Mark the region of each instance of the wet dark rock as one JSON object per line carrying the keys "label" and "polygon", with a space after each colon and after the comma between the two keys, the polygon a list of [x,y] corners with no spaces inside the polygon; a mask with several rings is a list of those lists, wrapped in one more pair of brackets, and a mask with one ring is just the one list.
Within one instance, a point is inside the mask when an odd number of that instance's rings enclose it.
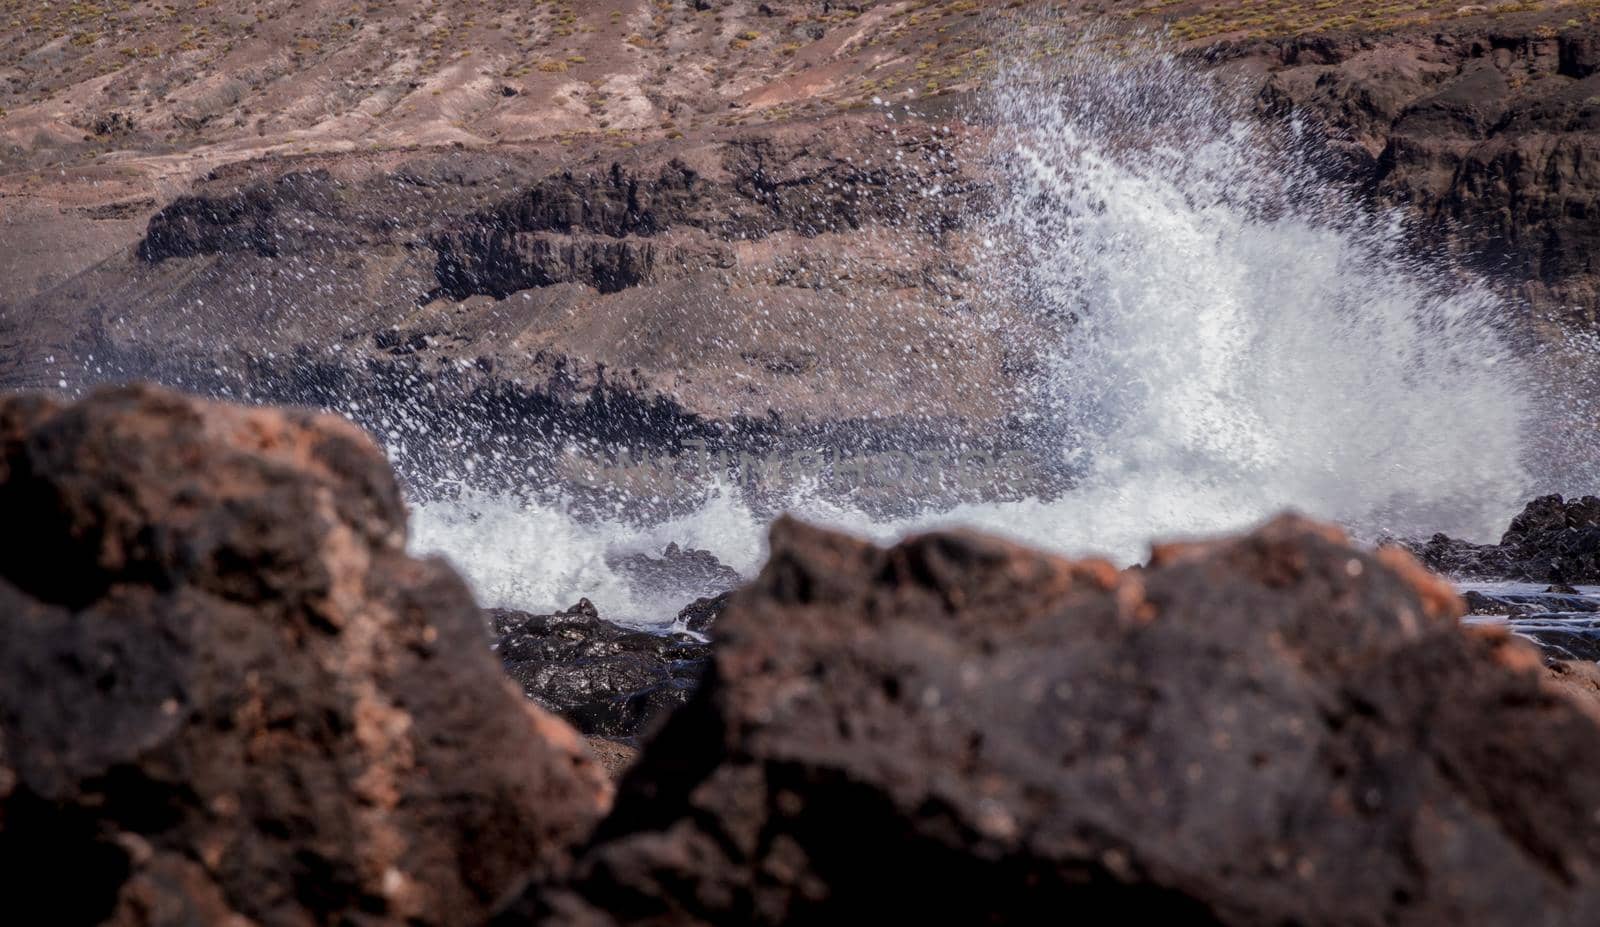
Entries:
{"label": "wet dark rock", "polygon": [[1558,494],[1534,499],[1516,516],[1498,544],[1478,545],[1437,534],[1425,543],[1401,542],[1433,570],[1456,577],[1546,583],[1559,585],[1600,583],[1600,498],[1588,496],[1568,501]]}
{"label": "wet dark rock", "polygon": [[715,623],[726,610],[734,594],[730,591],[711,597],[701,598],[691,603],[679,612],[675,622],[689,631],[703,634],[709,632]]}
{"label": "wet dark rock", "polygon": [[499,637],[494,647],[507,671],[530,699],[573,724],[585,734],[619,738],[634,737],[648,728],[652,722],[686,702],[696,686],[708,654],[707,646],[688,634],[662,634],[625,628],[602,619],[586,598],[565,611],[543,616],[502,609],[489,610],[491,622]]}
{"label": "wet dark rock", "polygon": [[[677,598],[717,596],[734,588],[744,580],[737,571],[725,565],[710,551],[680,547],[674,542],[667,545],[659,558],[640,553],[608,558],[608,565],[623,575],[634,588],[656,595]],[[701,618],[701,623],[709,626],[709,619]],[[704,628],[690,627],[697,631]]]}
{"label": "wet dark rock", "polygon": [[1549,659],[1595,662],[1600,660],[1600,618],[1592,614],[1573,613],[1511,620],[1507,626],[1512,633],[1534,642]]}
{"label": "wet dark rock", "polygon": [[1468,606],[1468,614],[1491,615],[1592,614],[1600,611],[1600,599],[1577,594],[1555,593],[1520,593],[1505,591],[1467,591],[1462,595]]}
{"label": "wet dark rock", "polygon": [[1600,809],[1600,732],[1591,706],[1570,701],[1526,644],[1494,629],[1463,629],[1456,595],[1401,551],[1363,552],[1331,529],[1288,517],[1240,539],[1158,548],[1147,570],[1120,572],[1102,561],[1069,562],[974,534],[928,534],[886,549],[784,520],[773,529],[771,560],[723,616],[704,688],[651,739],[568,885],[532,887],[506,914],[506,923],[824,924],[886,919],[899,923],[1049,923],[1066,911],[1115,911],[1122,919],[1205,924],[1590,924],[1600,917],[1600,833],[1587,824]]}
{"label": "wet dark rock", "polygon": [[1499,580],[1519,580],[1525,578],[1509,552],[1496,545],[1482,545],[1451,538],[1439,532],[1425,542],[1409,541],[1397,541],[1397,545],[1409,551],[1431,569],[1454,577]]}
{"label": "wet dark rock", "polygon": [[406,556],[404,503],[382,453],[358,429],[328,415],[213,405],[149,387],[103,391],[71,406],[42,398],[0,399],[0,829],[0,863],[9,918],[67,924],[475,924],[493,902],[530,872],[553,878],[608,802],[610,788],[571,727],[519,699],[484,646],[481,616],[463,582],[444,562]]}
{"label": "wet dark rock", "polygon": [[1462,593],[1470,615],[1502,620],[1507,630],[1538,645],[1548,659],[1563,661],[1580,660],[1600,661],[1600,598],[1584,595],[1569,586],[1553,586],[1542,592],[1530,593],[1504,589],[1470,590]]}
{"label": "wet dark rock", "polygon": [[1577,526],[1592,526],[1600,521],[1600,500],[1593,496],[1585,496],[1580,499],[1566,500],[1560,495],[1554,494],[1537,498],[1529,502],[1520,514],[1514,517],[1503,538],[1503,543],[1511,543]]}
{"label": "wet dark rock", "polygon": [[1600,599],[1578,595],[1541,593],[1531,594],[1467,591],[1464,595],[1470,615],[1502,619],[1505,629],[1538,645],[1548,659],[1600,661]]}
{"label": "wet dark rock", "polygon": [[1529,609],[1527,606],[1509,601],[1500,597],[1475,591],[1469,590],[1462,593],[1467,615],[1484,616],[1508,616],[1525,614],[1531,611],[1537,612],[1537,609]]}

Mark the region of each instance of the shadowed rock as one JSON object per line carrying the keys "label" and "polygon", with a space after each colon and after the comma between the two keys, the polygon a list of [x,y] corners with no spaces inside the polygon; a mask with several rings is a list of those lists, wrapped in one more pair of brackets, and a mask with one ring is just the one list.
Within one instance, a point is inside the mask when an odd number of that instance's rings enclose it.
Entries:
{"label": "shadowed rock", "polygon": [[725,611],[734,594],[730,591],[713,596],[698,599],[683,608],[677,617],[677,622],[690,632],[706,633],[712,630],[715,623]]}
{"label": "shadowed rock", "polygon": [[771,561],[722,618],[704,688],[646,747],[568,887],[533,889],[505,915],[508,923],[840,924],[883,916],[899,923],[1057,923],[1066,912],[1113,910],[1132,921],[1241,924],[1590,924],[1600,915],[1600,731],[1583,708],[1546,681],[1533,649],[1501,633],[1462,630],[1460,599],[1399,550],[1358,551],[1333,530],[1290,516],[1239,539],[1158,548],[1148,569],[1120,572],[1101,561],[1070,562],[972,534],[929,534],[886,549],[784,520],[773,529]]}
{"label": "shadowed rock", "polygon": [[150,387],[104,391],[71,406],[38,397],[0,400],[0,824],[0,859],[8,905],[58,923],[176,924],[470,924],[527,872],[552,878],[608,801],[608,786],[571,728],[522,701],[497,670],[470,593],[447,565],[406,556],[403,499],[381,453],[356,428],[329,416],[208,404]]}
{"label": "shadowed rock", "polygon": [[[1599,27],[1547,10],[1547,22],[1455,23],[1378,37],[1356,34],[1303,36],[1245,46],[1271,73],[1261,96],[1277,113],[1296,111],[1324,124],[1348,156],[1352,177],[1386,203],[1404,206],[1425,233],[1461,252],[1487,272],[1518,285],[1527,301],[1593,325],[1599,288],[1592,259],[1598,237],[1591,206],[1600,178],[1591,158],[1600,125]],[[1494,4],[1462,6],[1463,11],[1487,12]]]}
{"label": "shadowed rock", "polygon": [[1507,630],[1537,644],[1549,660],[1558,661],[1600,661],[1600,599],[1564,591],[1552,591],[1561,587],[1551,587],[1545,592],[1529,593],[1498,590],[1487,592],[1468,590],[1463,596],[1471,615],[1488,617],[1479,621],[1502,622]]}
{"label": "shadowed rock", "polygon": [[687,701],[699,679],[709,649],[697,639],[683,634],[666,635],[626,628],[602,619],[586,598],[565,611],[547,615],[535,615],[503,609],[491,609],[489,615],[499,638],[494,647],[508,673],[521,685],[527,698],[570,721],[585,734],[629,738],[643,732],[651,722]]}
{"label": "shadowed rock", "polygon": [[1531,501],[1511,523],[1498,545],[1479,545],[1437,534],[1426,542],[1409,541],[1401,542],[1430,568],[1456,577],[1561,584],[1600,584],[1600,498],[1589,496],[1566,501],[1561,495],[1547,495]]}

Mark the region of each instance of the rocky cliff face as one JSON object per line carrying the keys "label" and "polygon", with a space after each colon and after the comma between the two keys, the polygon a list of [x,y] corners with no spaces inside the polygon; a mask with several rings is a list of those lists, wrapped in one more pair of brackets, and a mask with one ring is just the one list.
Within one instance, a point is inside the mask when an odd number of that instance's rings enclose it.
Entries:
{"label": "rocky cliff face", "polygon": [[1356,180],[1382,202],[1398,206],[1439,240],[1465,255],[1481,270],[1514,284],[1527,301],[1585,326],[1594,324],[1598,295],[1595,254],[1600,177],[1593,155],[1600,145],[1600,36],[1593,25],[1548,24],[1452,29],[1388,37],[1352,36],[1293,39],[1235,50],[1271,70],[1262,95],[1269,108],[1281,114],[1297,108],[1321,122],[1348,154]]}
{"label": "rocky cliff face", "polygon": [[[1332,137],[1348,179],[1380,205],[1398,205],[1431,241],[1454,249],[1548,316],[1586,327],[1596,298],[1590,270],[1595,23],[1564,8],[1418,10],[1373,21],[1366,11],[1202,8],[1189,3],[1065,10],[1058,21],[1009,7],[985,18],[959,4],[735,4],[693,9],[588,8],[528,28],[579,43],[550,70],[515,67],[502,41],[540,41],[474,20],[426,30],[447,47],[473,34],[516,75],[491,83],[424,82],[383,105],[437,121],[429,86],[462,105],[457,149],[419,127],[418,148],[398,147],[368,121],[326,120],[312,132],[287,98],[310,91],[295,66],[247,92],[305,144],[251,149],[224,118],[199,124],[190,175],[165,162],[158,191],[129,179],[155,167],[141,132],[106,123],[120,166],[81,165],[66,173],[0,179],[17,207],[0,220],[1,253],[50,252],[0,268],[17,285],[0,298],[0,386],[48,388],[140,374],[215,393],[340,406],[383,435],[400,431],[408,474],[448,467],[427,445],[605,443],[675,452],[685,439],[725,439],[728,446],[1001,443],[1037,362],[1028,351],[1032,314],[982,300],[993,289],[977,229],[993,197],[981,92],[1002,49],[1098,21],[1109,43],[1158,20],[1172,26],[1176,48],[1257,88],[1268,119],[1298,113]],[[355,25],[306,25],[328,52],[316,67],[344,68],[391,23],[387,11]],[[695,91],[718,54],[742,63]],[[500,126],[492,142],[467,130]],[[48,112],[27,106],[28,126]]]}
{"label": "rocky cliff face", "polygon": [[777,442],[854,443],[867,430],[883,441],[950,446],[1004,430],[1021,355],[974,306],[980,287],[964,260],[991,185],[973,172],[984,141],[954,123],[900,126],[880,116],[844,116],[616,152],[595,146],[564,160],[547,150],[494,161],[480,155],[418,156],[376,169],[315,160],[285,174],[266,164],[226,172],[156,214],[137,249],[14,311],[27,349],[6,355],[0,381],[15,387],[146,376],[204,391],[339,407],[389,439],[413,477],[452,467],[461,446],[512,446],[534,462],[574,442],[670,453],[692,438],[748,449]]}
{"label": "rocky cliff face", "polygon": [[1410,541],[1406,545],[1430,568],[1449,575],[1471,579],[1509,580],[1560,585],[1600,583],[1600,499],[1592,496],[1569,500],[1553,495],[1533,500],[1511,523],[1498,544],[1474,544],[1438,534],[1426,542]]}
{"label": "rocky cliff face", "polygon": [[573,730],[523,701],[499,673],[470,593],[447,565],[405,556],[405,511],[394,478],[371,441],[347,423],[325,416],[213,405],[159,390],[135,388],[102,393],[75,406],[19,397],[0,401],[0,774],[0,858],[9,903],[56,923],[150,925],[249,923],[479,923],[499,897],[531,872],[555,876],[609,800],[609,787]]}

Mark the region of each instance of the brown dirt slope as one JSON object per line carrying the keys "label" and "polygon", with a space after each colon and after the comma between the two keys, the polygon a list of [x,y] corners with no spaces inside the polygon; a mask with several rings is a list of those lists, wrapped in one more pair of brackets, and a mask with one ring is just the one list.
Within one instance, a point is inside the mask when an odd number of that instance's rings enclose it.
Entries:
{"label": "brown dirt slope", "polygon": [[0,0],[0,256],[8,290],[27,292],[103,259],[188,182],[223,163],[272,155],[342,152],[356,154],[452,144],[475,148],[538,140],[608,139],[616,147],[720,125],[752,125],[892,99],[958,94],[979,87],[995,66],[997,42],[1028,28],[1051,33],[1038,50],[1093,27],[1108,42],[1134,29],[1167,28],[1178,42],[1197,49],[1218,42],[1337,32],[1352,34],[1497,25],[1558,31],[1588,23],[1595,2],[1444,3],[1437,0],[1301,4],[1275,0],[1222,4],[1149,0],[1138,2],[985,4],[966,0],[875,2],[712,0],[455,4],[424,0],[349,3],[276,0],[40,4]]}
{"label": "brown dirt slope", "polygon": [[[1068,4],[698,2],[547,4],[502,9],[423,3],[8,6],[0,36],[0,139],[8,146],[0,195],[0,385],[39,387],[142,372],[197,386],[268,384],[267,397],[313,402],[349,394],[352,379],[450,378],[463,396],[514,394],[522,406],[618,389],[652,421],[822,421],[912,417],[937,408],[986,430],[1008,416],[1007,395],[1027,373],[1027,359],[975,324],[971,216],[983,212],[982,131],[963,116],[1004,46],[1043,56],[1085,36],[1135,54],[1128,32],[1162,25],[1189,52],[1256,83],[1264,110],[1305,112],[1332,134],[1357,183],[1380,202],[1403,204],[1436,236],[1544,310],[1587,324],[1600,300],[1592,237],[1600,183],[1591,166],[1600,102],[1596,3]],[[916,102],[912,116],[891,122],[873,100]],[[884,194],[931,188],[941,194],[911,203]],[[296,357],[311,348],[339,355],[330,366]],[[571,203],[598,203],[593,214],[565,212]]]}

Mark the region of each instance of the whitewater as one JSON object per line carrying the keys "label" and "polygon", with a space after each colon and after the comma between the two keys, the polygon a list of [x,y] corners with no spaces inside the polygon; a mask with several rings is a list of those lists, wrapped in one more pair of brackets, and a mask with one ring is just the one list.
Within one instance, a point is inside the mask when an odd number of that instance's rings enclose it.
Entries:
{"label": "whitewater", "polygon": [[[981,278],[992,294],[1023,308],[1057,337],[1032,346],[1045,371],[1027,386],[1032,425],[1078,475],[1072,489],[1052,498],[962,504],[891,519],[872,517],[847,499],[805,489],[789,491],[781,507],[803,518],[882,540],[933,527],[970,526],[1072,555],[1101,554],[1124,564],[1140,560],[1152,540],[1225,532],[1290,509],[1339,522],[1364,539],[1445,532],[1468,538],[1493,538],[1539,479],[1530,463],[1524,425],[1536,416],[1537,382],[1501,297],[1443,255],[1420,249],[1394,214],[1374,210],[1328,179],[1329,156],[1293,118],[1263,122],[1237,89],[1173,56],[1150,51],[1133,59],[1090,44],[1051,63],[1006,68],[982,106],[995,140],[988,165],[1005,194],[985,225]],[[649,625],[669,620],[685,602],[635,588],[608,563],[621,553],[659,553],[668,542],[707,550],[747,576],[760,566],[768,517],[726,483],[708,492],[697,510],[656,524],[576,515],[560,502],[465,490],[415,505],[413,548],[447,556],[467,574],[486,605],[549,611],[588,596],[611,619]]]}

